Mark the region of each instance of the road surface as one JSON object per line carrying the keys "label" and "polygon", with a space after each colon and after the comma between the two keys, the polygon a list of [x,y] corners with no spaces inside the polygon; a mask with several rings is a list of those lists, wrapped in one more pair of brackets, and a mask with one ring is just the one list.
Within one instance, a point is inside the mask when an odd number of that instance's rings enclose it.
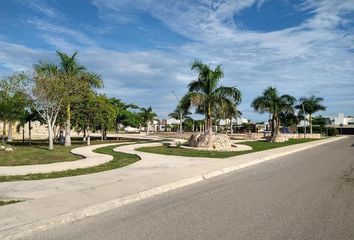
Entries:
{"label": "road surface", "polygon": [[354,240],[354,138],[351,137],[257,165],[229,174],[218,177],[130,205],[71,224],[66,225],[33,235],[30,239],[61,240],[97,240],[135,240],[139,239],[150,240],[171,240],[208,239],[223,240],[274,239],[343,240]]}

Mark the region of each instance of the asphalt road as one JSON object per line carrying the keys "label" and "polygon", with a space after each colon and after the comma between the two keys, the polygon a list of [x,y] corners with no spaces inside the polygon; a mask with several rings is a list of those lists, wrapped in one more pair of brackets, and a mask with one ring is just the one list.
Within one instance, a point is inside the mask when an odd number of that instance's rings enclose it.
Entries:
{"label": "asphalt road", "polygon": [[100,215],[34,235],[31,239],[62,240],[66,239],[85,240],[97,239],[102,240],[120,239],[169,240],[210,239],[221,240],[274,239],[343,240],[354,240],[354,138],[351,137],[264,163],[212,179],[143,201]]}

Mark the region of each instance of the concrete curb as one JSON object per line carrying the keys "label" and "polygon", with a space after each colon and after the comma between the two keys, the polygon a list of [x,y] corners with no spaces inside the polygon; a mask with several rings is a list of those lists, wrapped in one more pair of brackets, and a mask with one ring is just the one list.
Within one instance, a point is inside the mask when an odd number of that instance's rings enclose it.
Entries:
{"label": "concrete curb", "polygon": [[123,197],[104,202],[90,206],[84,208],[76,211],[70,212],[50,218],[4,230],[5,231],[0,232],[0,239],[5,240],[13,240],[25,237],[35,232],[47,230],[56,227],[69,223],[71,223],[93,216],[142,200],[190,185],[241,169],[274,159],[283,156],[308,149],[328,143],[343,139],[343,137],[339,138],[334,138],[321,140],[294,150],[285,151],[281,153],[268,156],[230,167],[225,168],[218,170],[209,172],[168,184],[159,186]]}

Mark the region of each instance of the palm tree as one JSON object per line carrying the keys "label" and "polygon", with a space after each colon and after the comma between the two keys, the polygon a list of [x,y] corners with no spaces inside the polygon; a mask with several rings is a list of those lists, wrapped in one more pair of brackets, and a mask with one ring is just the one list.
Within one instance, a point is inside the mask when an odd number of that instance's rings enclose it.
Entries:
{"label": "palm tree", "polygon": [[140,114],[143,122],[146,126],[146,132],[148,135],[149,131],[149,126],[148,128],[149,123],[153,123],[153,121],[157,115],[152,110],[151,106],[148,108],[143,108],[139,109],[141,110]]}
{"label": "palm tree", "polygon": [[183,129],[183,125],[182,125],[185,120],[189,118],[189,116],[191,113],[187,110],[183,109],[180,104],[179,104],[173,112],[169,113],[169,115],[168,116],[175,119],[179,119],[180,121],[179,131],[180,135],[182,135]]}
{"label": "palm tree", "polygon": [[[317,112],[320,111],[325,111],[326,109],[326,107],[322,105],[321,104],[321,103],[324,99],[320,97],[317,97],[313,95],[309,97],[304,97],[300,98],[300,104],[296,105],[295,108],[298,109],[299,109],[299,114],[305,117],[307,113],[309,116],[310,132],[312,135],[312,115]],[[306,121],[306,119],[303,120]]]}
{"label": "palm tree", "polygon": [[224,109],[225,114],[225,118],[230,119],[230,134],[233,134],[233,118],[237,119],[238,118],[242,116],[242,112],[238,110],[236,106],[232,106],[234,107]]}
{"label": "palm tree", "polygon": [[[72,84],[78,88],[73,90],[72,95],[77,95],[82,89],[87,88],[102,88],[103,84],[102,80],[99,75],[93,73],[87,72],[85,67],[79,64],[77,60],[77,52],[74,52],[70,57],[68,54],[58,51],[57,50],[57,55],[59,59],[59,71],[64,74],[65,77],[68,81],[74,83]],[[65,139],[65,146],[71,146],[71,103],[72,99],[68,98],[66,102],[66,116]]]}
{"label": "palm tree", "polygon": [[196,71],[198,75],[198,79],[191,82],[188,86],[188,92],[183,98],[181,105],[189,108],[194,105],[197,113],[201,113],[205,115],[206,123],[206,132],[211,135],[212,129],[212,116],[215,114],[213,113],[220,105],[227,106],[234,106],[241,101],[241,94],[239,90],[235,87],[228,87],[220,85],[220,82],[224,75],[220,65],[218,65],[213,71],[209,65],[203,64],[200,60],[196,60],[192,63],[191,70]]}
{"label": "palm tree", "polygon": [[271,122],[271,136],[270,141],[273,142],[275,141],[279,132],[280,124],[280,118],[279,116],[281,112],[293,113],[293,105],[296,99],[292,96],[288,95],[283,95],[279,96],[277,89],[273,87],[269,87],[265,89],[262,95],[254,99],[251,105],[256,112],[263,113],[267,112],[271,114],[272,117]]}

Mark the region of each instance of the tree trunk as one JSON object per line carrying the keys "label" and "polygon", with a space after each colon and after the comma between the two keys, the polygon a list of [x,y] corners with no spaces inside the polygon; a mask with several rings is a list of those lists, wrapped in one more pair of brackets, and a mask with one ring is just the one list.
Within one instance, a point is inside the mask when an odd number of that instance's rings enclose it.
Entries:
{"label": "tree trunk", "polygon": [[313,115],[309,114],[309,118],[310,128],[310,134],[314,133],[313,132],[312,121],[312,116]]}
{"label": "tree trunk", "polygon": [[149,133],[149,127],[148,122],[146,126],[146,132],[148,136]]}
{"label": "tree trunk", "polygon": [[180,114],[180,122],[179,133],[181,137],[182,135],[183,130],[182,127],[183,127],[182,124],[182,117],[183,119],[182,114]]}
{"label": "tree trunk", "polygon": [[88,126],[87,131],[87,145],[90,145],[90,130]]}
{"label": "tree trunk", "polygon": [[12,132],[13,122],[11,121],[9,121],[8,130],[8,135],[7,142],[12,142],[13,138],[12,140]]}
{"label": "tree trunk", "polygon": [[230,120],[230,135],[234,134],[233,133],[233,126],[232,117]]}
{"label": "tree trunk", "polygon": [[206,124],[206,129],[205,129],[208,134],[211,134],[212,132],[212,125],[211,116],[209,115],[207,115]]}
{"label": "tree trunk", "polygon": [[25,128],[23,124],[22,129],[22,142],[24,145],[25,139]]}
{"label": "tree trunk", "polygon": [[50,120],[47,120],[48,128],[48,134],[49,146],[49,150],[53,150],[53,137],[54,139],[53,127],[51,125]]}
{"label": "tree trunk", "polygon": [[3,124],[3,128],[2,139],[2,144],[5,145],[6,144],[5,140],[6,132],[6,123],[4,120]]}
{"label": "tree trunk", "polygon": [[68,104],[67,107],[67,117],[66,121],[65,136],[65,144],[63,145],[67,146],[71,146],[71,115],[70,104]]}
{"label": "tree trunk", "polygon": [[119,124],[117,123],[116,127],[117,141],[119,140]]}
{"label": "tree trunk", "polygon": [[104,131],[101,127],[101,141],[105,140],[104,139]]}
{"label": "tree trunk", "polygon": [[32,133],[31,131],[32,129],[31,125],[31,121],[29,121],[28,124],[29,138],[29,145],[31,145],[32,136],[31,132]]}
{"label": "tree trunk", "polygon": [[83,131],[83,142],[86,142],[87,138],[86,132],[86,128],[84,128]]}

